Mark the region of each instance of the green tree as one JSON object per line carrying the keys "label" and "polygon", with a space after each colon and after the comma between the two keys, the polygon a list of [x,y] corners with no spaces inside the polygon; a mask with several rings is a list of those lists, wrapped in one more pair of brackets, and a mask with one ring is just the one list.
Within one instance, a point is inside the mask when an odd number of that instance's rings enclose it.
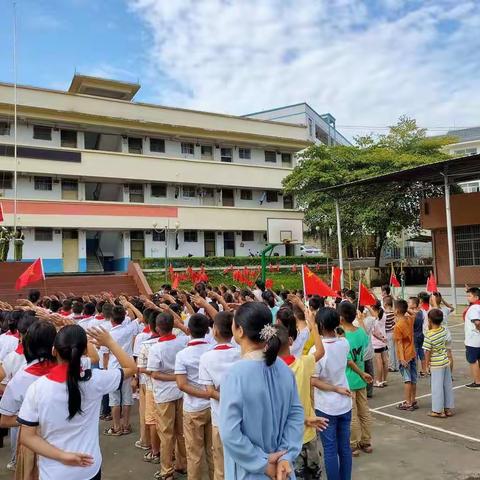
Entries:
{"label": "green tree", "polygon": [[418,127],[414,119],[402,116],[396,125],[391,127],[387,134],[374,136],[370,135],[355,138],[355,146],[331,146],[317,145],[307,148],[300,156],[298,164],[290,175],[284,179],[284,187],[287,192],[295,195],[299,205],[305,212],[305,221],[313,229],[318,225],[322,230],[335,229],[335,218],[334,197],[339,201],[342,229],[342,236],[345,246],[352,245],[367,234],[375,237],[375,265],[379,267],[381,251],[389,235],[399,234],[404,228],[419,229],[420,204],[423,197],[441,194],[439,189],[425,182],[397,182],[379,186],[372,183],[367,186],[348,187],[340,191],[325,192],[321,189],[442,160],[449,157],[441,148],[454,140],[446,137],[427,137],[424,129]]}

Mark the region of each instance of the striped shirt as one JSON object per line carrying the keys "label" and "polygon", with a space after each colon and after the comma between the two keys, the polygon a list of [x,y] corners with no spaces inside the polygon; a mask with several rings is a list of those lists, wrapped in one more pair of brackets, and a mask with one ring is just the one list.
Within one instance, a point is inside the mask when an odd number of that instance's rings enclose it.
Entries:
{"label": "striped shirt", "polygon": [[449,365],[449,361],[446,348],[447,332],[444,327],[440,326],[439,328],[428,330],[424,338],[423,349],[431,352],[430,363],[431,368],[441,368]]}
{"label": "striped shirt", "polygon": [[392,332],[395,326],[395,315],[393,311],[391,312],[385,312],[385,328],[386,332]]}

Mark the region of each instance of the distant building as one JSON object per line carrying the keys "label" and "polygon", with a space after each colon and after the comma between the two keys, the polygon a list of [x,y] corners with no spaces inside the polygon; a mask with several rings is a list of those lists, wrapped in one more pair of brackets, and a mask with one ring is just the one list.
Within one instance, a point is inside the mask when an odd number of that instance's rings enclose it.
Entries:
{"label": "distant building", "polygon": [[308,139],[313,142],[320,143],[327,145],[352,145],[336,128],[336,120],[330,113],[322,114],[318,113],[305,102],[292,105],[266,110],[244,115],[244,117],[254,118],[264,120],[283,122],[303,125],[307,127]]}

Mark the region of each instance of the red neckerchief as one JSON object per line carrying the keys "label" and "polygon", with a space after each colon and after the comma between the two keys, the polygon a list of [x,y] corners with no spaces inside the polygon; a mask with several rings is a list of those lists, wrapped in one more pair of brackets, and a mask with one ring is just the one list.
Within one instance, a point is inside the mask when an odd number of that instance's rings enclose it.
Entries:
{"label": "red neckerchief", "polygon": [[193,340],[189,342],[188,342],[187,346],[195,346],[209,343],[204,340]]}
{"label": "red neckerchief", "polygon": [[151,333],[151,329],[150,326],[147,325],[143,330],[142,333]]}
{"label": "red neckerchief", "polygon": [[24,348],[22,343],[19,343],[16,349],[15,348],[15,353],[19,354],[20,355],[24,355]]}
{"label": "red neckerchief", "polygon": [[67,311],[69,312],[62,310],[60,310],[59,314],[63,316],[67,316],[71,314],[71,311]]}
{"label": "red neckerchief", "polygon": [[103,320],[105,319],[104,315],[101,314],[97,314],[95,317],[95,319],[99,320]]}
{"label": "red neckerchief", "polygon": [[471,307],[473,305],[480,305],[480,300],[478,300],[474,302],[467,307],[463,313],[463,318],[464,322],[466,318],[466,315],[468,311]]}
{"label": "red neckerchief", "polygon": [[289,366],[294,363],[296,359],[295,356],[291,355],[285,355],[279,357]]}
{"label": "red neckerchief", "polygon": [[37,363],[31,365],[25,369],[25,372],[38,377],[43,376],[49,373],[57,364],[54,362],[49,361],[46,361]]}
{"label": "red neckerchief", "polygon": [[221,344],[214,347],[214,350],[226,350],[234,348],[232,345],[226,344]]}
{"label": "red neckerchief", "polygon": [[158,342],[163,342],[170,341],[176,339],[176,336],[173,334],[167,334],[169,335],[165,335],[158,338]]}
{"label": "red neckerchief", "polygon": [[68,367],[69,367],[68,363],[64,363],[57,365],[53,368],[50,371],[47,375],[46,375],[48,379],[59,383],[65,383],[67,379],[68,371]]}
{"label": "red neckerchief", "polygon": [[430,305],[427,303],[422,303],[420,308],[425,311],[428,312],[430,308]]}
{"label": "red neckerchief", "polygon": [[19,339],[19,334],[18,330],[13,333],[10,331],[8,331],[4,334],[7,336],[12,336],[18,339]]}

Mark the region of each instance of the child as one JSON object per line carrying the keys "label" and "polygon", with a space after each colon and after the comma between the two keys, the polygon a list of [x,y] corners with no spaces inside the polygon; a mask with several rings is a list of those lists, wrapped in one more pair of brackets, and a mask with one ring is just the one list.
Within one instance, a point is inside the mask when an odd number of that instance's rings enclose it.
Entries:
{"label": "child", "polygon": [[329,308],[324,308],[319,310],[316,316],[316,320],[319,330],[323,336],[323,342],[325,353],[323,357],[316,365],[315,374],[311,381],[314,388],[314,395],[315,415],[329,419],[326,430],[319,432],[323,447],[326,473],[328,479],[341,480],[351,480],[352,458],[350,443],[350,434],[352,411],[352,401],[346,376],[347,362],[350,347],[348,341],[343,337],[337,337],[336,330],[340,323],[340,319],[336,310]]}
{"label": "child", "polygon": [[287,478],[292,471],[293,465],[301,450],[304,431],[304,413],[298,395],[295,379],[287,365],[277,357],[281,345],[275,334],[276,330],[272,325],[272,317],[270,309],[264,304],[259,302],[248,302],[241,305],[236,313],[232,329],[236,341],[240,346],[243,359],[232,366],[222,384],[220,402],[219,428],[224,447],[225,465],[225,480],[271,477],[270,478]]}
{"label": "child", "polygon": [[296,322],[296,326],[298,333],[291,347],[291,352],[295,357],[299,357],[303,354],[305,346],[310,336],[310,329],[306,321],[305,316],[305,312],[303,308],[300,307],[304,305],[300,301],[300,306],[296,304],[293,305],[293,312]]}
{"label": "child", "polygon": [[372,345],[374,349],[375,367],[375,380],[373,386],[375,387],[382,388],[387,385],[388,369],[388,351],[385,327],[385,314],[379,301],[375,305],[368,307],[370,313],[375,319],[374,326],[372,332]]}
{"label": "child", "polygon": [[[354,324],[357,327],[363,328],[369,339],[368,347],[366,351],[364,356],[365,368],[365,372],[369,374],[370,376],[374,377],[374,349],[372,341],[373,331],[376,322],[376,318],[370,314],[366,315],[365,312],[364,307],[360,306],[359,308],[360,312],[358,314]],[[372,398],[373,394],[373,382],[367,384],[367,398]]]}
{"label": "child", "polygon": [[395,316],[395,312],[393,306],[393,298],[390,296],[383,296],[383,306],[385,313],[385,329],[386,333],[388,350],[389,360],[389,372],[398,372],[398,361],[396,356],[396,352],[394,336]]}
{"label": "child", "polygon": [[416,395],[417,372],[416,365],[416,354],[414,342],[414,321],[411,317],[406,315],[408,310],[408,305],[405,300],[401,299],[395,302],[396,323],[394,331],[394,336],[397,355],[400,365],[400,370],[404,383],[404,401],[397,405],[397,409],[411,411],[419,407],[415,399]]}
{"label": "child", "polygon": [[[189,338],[185,335],[173,336],[174,319],[172,314],[166,310],[158,314],[156,320],[156,331],[159,336],[158,340],[150,349],[148,353],[147,370],[150,374],[153,382],[153,389],[155,405],[155,415],[157,430],[161,445],[160,456],[161,469],[157,476],[163,478],[170,479],[175,471],[185,471],[186,455],[183,431],[183,395],[177,385],[174,373],[176,356],[185,346]],[[175,451],[175,469],[174,466],[174,449]]]}
{"label": "child", "polygon": [[467,289],[467,299],[469,306],[464,313],[464,323],[466,354],[466,359],[470,366],[473,382],[469,383],[466,387],[472,389],[480,389],[480,289],[475,287]]}
{"label": "child", "polygon": [[443,418],[453,416],[454,401],[451,371],[446,348],[447,336],[447,331],[442,325],[444,316],[442,310],[435,308],[428,312],[429,325],[429,329],[426,334],[423,347],[426,353],[426,360],[430,367],[431,375],[432,411],[428,414],[433,417]]}
{"label": "child", "polygon": [[371,445],[371,417],[367,400],[366,385],[373,381],[372,377],[364,371],[365,367],[364,362],[364,356],[368,348],[369,338],[363,329],[355,327],[353,323],[356,317],[356,308],[352,303],[346,302],[341,302],[339,308],[340,323],[345,332],[345,337],[350,345],[346,374],[353,401],[351,433],[351,442],[352,456],[359,456],[361,451],[368,453],[372,453],[373,449]]}
{"label": "child", "polygon": [[224,463],[223,446],[220,437],[218,426],[218,416],[220,392],[222,381],[232,365],[240,359],[240,353],[239,349],[235,348],[232,343],[232,332],[233,314],[230,312],[220,312],[214,317],[213,334],[217,344],[214,348],[201,356],[199,367],[199,384],[205,385],[210,398],[212,426],[212,447],[214,470],[214,480],[224,480]]}
{"label": "child", "polygon": [[445,328],[447,335],[446,345],[447,353],[449,360],[450,364],[450,368],[453,376],[453,363],[452,344],[452,340],[451,333],[448,327],[448,317],[454,310],[453,306],[444,300],[440,292],[434,292],[430,298],[430,303],[432,308],[437,308],[441,310],[443,314],[443,318],[442,327]]}

